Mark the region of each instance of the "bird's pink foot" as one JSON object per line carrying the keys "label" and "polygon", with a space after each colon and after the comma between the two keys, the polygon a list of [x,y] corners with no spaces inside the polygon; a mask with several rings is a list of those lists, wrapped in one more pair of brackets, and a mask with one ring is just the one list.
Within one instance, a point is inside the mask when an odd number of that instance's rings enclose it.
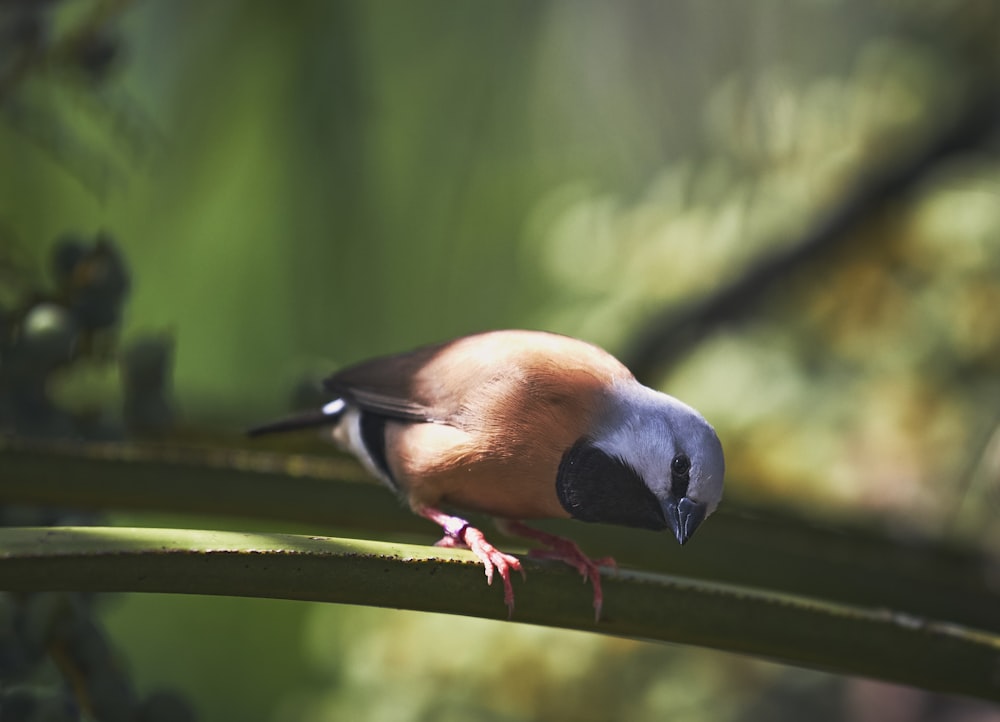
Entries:
{"label": "bird's pink foot", "polygon": [[508,619],[512,616],[514,605],[514,597],[510,577],[511,570],[520,572],[523,579],[524,573],[520,561],[515,557],[501,552],[486,540],[483,533],[459,517],[451,516],[432,508],[425,508],[418,511],[422,516],[438,524],[445,531],[445,535],[435,546],[448,547],[468,547],[479,559],[483,563],[488,584],[492,585],[494,571],[499,574],[504,586],[504,602],[508,610]]}
{"label": "bird's pink foot", "polygon": [[595,612],[595,621],[599,621],[603,605],[603,595],[599,567],[605,566],[617,571],[617,565],[614,559],[610,557],[591,559],[571,540],[530,527],[519,521],[507,520],[498,520],[498,525],[505,533],[542,542],[547,548],[530,550],[529,556],[542,559],[551,559],[565,562],[577,570],[583,578],[584,584],[589,580],[593,588],[593,605]]}

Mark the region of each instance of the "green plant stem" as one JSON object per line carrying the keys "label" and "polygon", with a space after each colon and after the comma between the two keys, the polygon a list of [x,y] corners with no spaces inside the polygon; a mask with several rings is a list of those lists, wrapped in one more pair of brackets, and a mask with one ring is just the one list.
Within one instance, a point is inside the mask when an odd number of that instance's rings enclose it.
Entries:
{"label": "green plant stem", "polygon": [[[104,592],[156,592],[266,597],[369,605],[497,618],[506,616],[499,589],[485,585],[481,567],[470,552],[378,542],[303,536],[167,529],[64,527],[0,529],[0,589],[18,592],[65,590]],[[527,582],[516,581],[515,621],[717,648],[845,674],[864,675],[939,691],[1000,700],[1000,683],[995,672],[1000,655],[1000,638],[954,626],[885,611],[846,606],[663,575],[627,572],[605,578],[605,613],[600,623],[594,623],[590,594],[573,571],[559,563],[526,561]]]}
{"label": "green plant stem", "polygon": [[[683,550],[664,534],[574,522],[545,522],[538,525],[572,538],[594,556],[612,555],[624,566],[812,597],[845,604],[886,608],[909,614],[943,620],[1000,634],[1000,597],[990,583],[990,570],[997,567],[997,560],[972,550],[958,550],[917,538],[889,540],[855,528],[847,532],[821,528],[782,513],[763,509],[752,514],[721,510]],[[8,442],[0,447],[0,503],[33,503],[97,509],[132,509],[226,515],[312,524],[320,534],[340,530],[432,541],[440,530],[414,515],[385,489],[373,483],[341,480],[366,478],[355,464],[340,458],[229,449],[149,445],[60,445]],[[488,521],[473,515],[472,520],[489,531]],[[505,539],[510,546],[523,546],[523,540]],[[501,533],[490,531],[491,539],[505,540]]]}

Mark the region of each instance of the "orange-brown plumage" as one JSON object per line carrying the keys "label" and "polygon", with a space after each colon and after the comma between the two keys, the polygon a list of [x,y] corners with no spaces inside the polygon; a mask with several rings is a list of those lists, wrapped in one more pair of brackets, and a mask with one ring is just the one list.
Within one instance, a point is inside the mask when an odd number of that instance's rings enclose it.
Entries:
{"label": "orange-brown plumage", "polygon": [[434,423],[405,420],[390,421],[386,428],[386,446],[395,450],[389,462],[392,474],[414,508],[444,504],[510,518],[548,518],[569,516],[556,497],[554,483],[538,483],[538,479],[553,481],[563,454],[586,431],[610,384],[632,377],[630,372],[612,357],[596,347],[571,338],[535,332],[493,332],[430,347],[404,355],[368,362],[330,377],[328,387],[350,393],[360,387],[365,394],[415,402]]}

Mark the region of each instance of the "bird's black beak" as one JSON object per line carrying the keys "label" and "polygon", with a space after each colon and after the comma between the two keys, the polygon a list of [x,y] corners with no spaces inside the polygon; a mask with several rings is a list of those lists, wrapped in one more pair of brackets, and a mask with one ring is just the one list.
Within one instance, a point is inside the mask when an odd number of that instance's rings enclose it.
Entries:
{"label": "bird's black beak", "polygon": [[681,546],[687,542],[705,518],[707,510],[706,504],[695,501],[687,497],[682,497],[679,501],[669,500],[662,505],[666,520]]}

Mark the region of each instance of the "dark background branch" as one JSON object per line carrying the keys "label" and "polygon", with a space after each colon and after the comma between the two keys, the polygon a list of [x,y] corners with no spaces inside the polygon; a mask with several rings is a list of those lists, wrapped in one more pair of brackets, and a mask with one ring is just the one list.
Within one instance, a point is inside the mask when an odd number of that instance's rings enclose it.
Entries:
{"label": "dark background branch", "polygon": [[647,381],[673,366],[707,336],[720,330],[747,321],[780,282],[821,261],[846,238],[858,232],[889,205],[901,201],[943,164],[991,142],[1000,126],[1000,94],[992,90],[983,93],[951,122],[943,126],[909,155],[856,182],[856,190],[806,234],[799,242],[761,259],[715,293],[680,309],[672,307],[655,316],[634,334],[631,344],[623,354],[623,360],[640,380]]}

